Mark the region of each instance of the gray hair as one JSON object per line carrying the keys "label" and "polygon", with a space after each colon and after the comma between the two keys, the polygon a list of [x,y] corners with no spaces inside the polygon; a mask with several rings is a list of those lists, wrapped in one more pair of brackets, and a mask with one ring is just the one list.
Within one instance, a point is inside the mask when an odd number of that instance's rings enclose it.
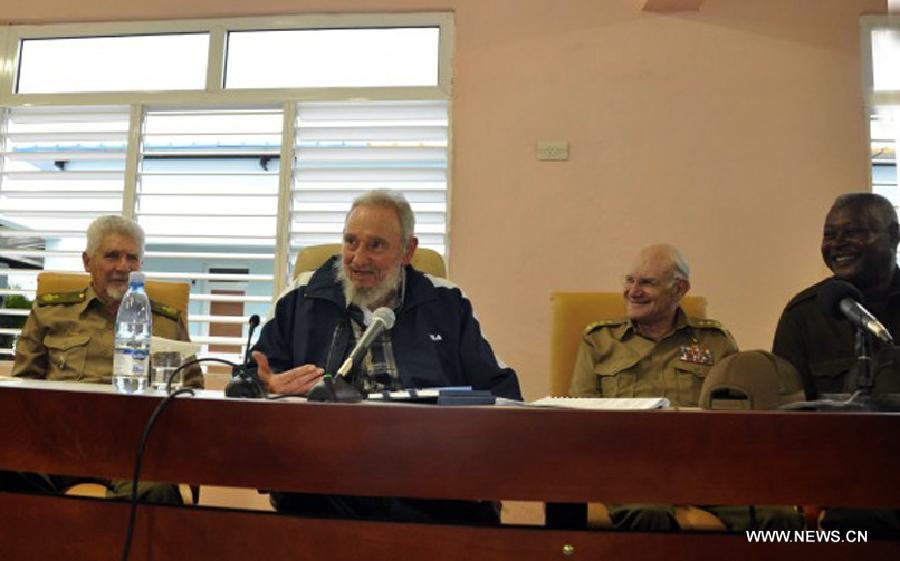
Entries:
{"label": "gray hair", "polygon": [[87,230],[87,240],[85,252],[90,256],[96,255],[104,238],[110,234],[118,234],[126,236],[137,242],[139,253],[139,258],[143,259],[145,237],[144,232],[140,225],[130,219],[117,215],[106,215],[98,218],[91,223]]}
{"label": "gray hair", "polygon": [[898,224],[898,217],[896,209],[891,201],[885,197],[881,195],[869,192],[854,192],[840,195],[836,198],[832,206],[832,209],[851,207],[858,209],[866,208],[872,210],[880,219],[885,228]]}
{"label": "gray hair", "polygon": [[670,263],[673,276],[676,279],[685,280],[689,280],[690,276],[690,268],[686,259],[678,249],[671,244],[661,243],[645,247],[640,251],[639,255],[643,256],[652,255],[655,257],[660,257],[665,259]]}
{"label": "gray hair", "polygon": [[669,246],[671,249],[669,256],[672,262],[673,274],[676,279],[689,280],[690,278],[690,267],[686,259],[678,249],[673,246]]}
{"label": "gray hair", "polygon": [[365,193],[357,197],[353,202],[350,210],[347,214],[345,221],[349,218],[350,214],[359,206],[370,206],[388,208],[393,209],[396,213],[400,222],[402,230],[402,238],[403,248],[407,249],[414,234],[415,220],[414,214],[409,203],[403,195],[399,192],[385,189],[377,189]]}

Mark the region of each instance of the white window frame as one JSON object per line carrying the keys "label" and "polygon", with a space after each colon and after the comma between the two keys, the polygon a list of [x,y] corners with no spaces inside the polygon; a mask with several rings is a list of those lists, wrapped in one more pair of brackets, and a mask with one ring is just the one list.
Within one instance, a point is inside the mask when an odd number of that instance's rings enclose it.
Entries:
{"label": "white window frame", "polygon": [[[453,14],[442,12],[419,12],[421,13],[296,15],[292,16],[75,24],[62,24],[31,26],[12,26],[0,32],[0,105],[45,104],[91,105],[142,104],[194,104],[201,105],[235,103],[278,103],[286,100],[335,100],[356,98],[379,99],[450,99],[452,84]],[[363,88],[284,88],[227,90],[223,87],[226,35],[230,31],[300,29],[384,28],[387,27],[440,27],[438,81],[436,86],[369,87]],[[185,32],[210,33],[208,65],[205,91],[142,91],[50,94],[14,94],[20,43],[25,39],[66,38]],[[289,64],[290,55],[284,54],[285,64]]]}
{"label": "white window frame", "polygon": [[[872,48],[872,35],[874,30],[878,29],[893,28],[900,31],[900,18],[888,15],[862,15],[860,19],[861,82],[863,87],[864,112],[867,148],[866,153],[869,154],[872,143],[870,116],[876,107],[888,105],[895,105],[900,106],[900,90],[889,90],[875,91],[874,86],[874,64]],[[868,186],[872,187],[874,179],[872,175],[872,162],[870,156],[866,167]]]}
{"label": "white window frame", "polygon": [[[303,101],[395,100],[445,100],[451,116],[448,145],[452,147],[452,61],[454,29],[454,15],[448,11],[411,13],[293,15],[289,16],[156,21],[12,26],[0,29],[0,107],[106,105],[129,106],[131,114],[124,179],[122,215],[134,218],[142,119],[145,108],[237,106],[281,106],[284,112],[283,138],[280,157],[282,162],[292,162],[294,158],[294,125],[297,103]],[[440,27],[438,81],[436,86],[224,89],[225,52],[227,32],[253,30],[384,28],[389,27]],[[135,91],[21,94],[14,92],[21,40],[36,39],[181,33],[187,32],[210,34],[205,90]],[[293,178],[291,165],[282,165],[279,182],[278,230],[276,234],[273,298],[281,293],[286,283],[289,248],[289,219]],[[447,198],[451,197],[452,175],[452,150],[448,150],[447,175]],[[450,211],[447,207],[446,249],[449,253]],[[283,53],[285,68],[289,71],[290,53]]]}

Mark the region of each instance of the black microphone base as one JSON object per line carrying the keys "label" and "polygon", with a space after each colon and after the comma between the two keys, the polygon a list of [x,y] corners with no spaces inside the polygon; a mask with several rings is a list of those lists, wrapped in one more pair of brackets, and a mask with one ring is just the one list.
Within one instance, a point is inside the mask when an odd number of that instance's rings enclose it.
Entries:
{"label": "black microphone base", "polygon": [[326,376],[319,382],[307,393],[307,401],[320,402],[353,403],[362,401],[365,397],[357,388],[350,384],[341,375],[334,378],[330,376]]}
{"label": "black microphone base", "polygon": [[237,398],[262,398],[266,397],[267,393],[255,380],[235,376],[226,386],[224,392],[225,396]]}

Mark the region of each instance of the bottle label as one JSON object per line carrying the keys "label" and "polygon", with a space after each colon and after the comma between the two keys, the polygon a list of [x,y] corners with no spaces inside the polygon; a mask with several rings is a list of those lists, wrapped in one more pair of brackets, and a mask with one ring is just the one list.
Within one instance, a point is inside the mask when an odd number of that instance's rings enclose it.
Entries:
{"label": "bottle label", "polygon": [[113,375],[118,377],[145,376],[147,371],[148,362],[149,356],[147,351],[143,349],[120,348],[116,350],[113,366]]}
{"label": "bottle label", "polygon": [[124,377],[131,376],[132,374],[133,359],[130,353],[126,350],[123,352],[117,352],[115,356],[114,362],[113,375],[116,377]]}

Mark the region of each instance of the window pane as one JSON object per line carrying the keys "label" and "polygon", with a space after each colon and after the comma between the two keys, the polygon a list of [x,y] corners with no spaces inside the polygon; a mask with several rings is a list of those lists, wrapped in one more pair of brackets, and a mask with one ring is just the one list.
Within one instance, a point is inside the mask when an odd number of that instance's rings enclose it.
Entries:
{"label": "window pane", "polygon": [[[9,110],[5,121],[5,133],[0,138],[0,222],[5,227],[0,234],[0,249],[5,257],[16,257],[14,252],[22,249],[24,237],[33,236],[30,248],[58,252],[44,260],[40,255],[32,256],[36,264],[57,270],[78,270],[82,268],[80,254],[84,247],[84,230],[91,221],[100,215],[121,213],[129,113],[127,107],[49,107],[45,108],[18,108]],[[64,256],[60,253],[69,251],[70,255]]]}
{"label": "window pane", "polygon": [[293,256],[302,248],[311,245],[340,242],[345,216],[354,198],[372,189],[386,188],[402,192],[410,203],[415,215],[415,232],[421,246],[444,253],[446,246],[447,220],[448,109],[445,101],[383,101],[379,102],[305,102],[297,105],[294,181],[292,199],[290,252]]}
{"label": "window pane", "polygon": [[900,90],[900,30],[894,29],[874,29],[872,33],[873,86],[875,90]]}
{"label": "window pane", "polygon": [[900,107],[894,106],[878,106],[872,112],[870,122],[872,177],[872,191],[890,199],[897,206],[900,201],[900,190],[898,190],[897,171],[897,146],[900,135]]}
{"label": "window pane", "polygon": [[12,355],[13,339],[27,316],[28,299],[33,299],[37,274],[42,269],[62,271],[83,271],[81,253],[85,247],[85,228],[99,214],[121,214],[129,111],[127,107],[56,107],[0,109],[0,264],[0,299],[3,303],[0,313],[0,355]]}
{"label": "window pane", "polygon": [[226,88],[339,87],[414,86],[435,86],[438,82],[439,27],[421,28],[298,30],[229,32],[226,78]]}
{"label": "window pane", "polygon": [[209,38],[207,34],[98,37],[55,39],[29,39],[22,40],[17,93],[63,93],[141,90],[174,90],[203,89],[205,85]]}
{"label": "window pane", "polygon": [[[215,356],[234,361],[242,360],[247,318],[250,314],[267,315],[272,294],[273,268],[283,115],[280,108],[222,108],[218,109],[153,109],[145,114],[142,139],[136,214],[146,233],[147,257],[143,266],[150,277],[191,281],[190,325],[192,341],[205,345],[200,356]],[[210,366],[208,374],[224,376],[231,370]],[[228,377],[219,380],[223,385]]]}

